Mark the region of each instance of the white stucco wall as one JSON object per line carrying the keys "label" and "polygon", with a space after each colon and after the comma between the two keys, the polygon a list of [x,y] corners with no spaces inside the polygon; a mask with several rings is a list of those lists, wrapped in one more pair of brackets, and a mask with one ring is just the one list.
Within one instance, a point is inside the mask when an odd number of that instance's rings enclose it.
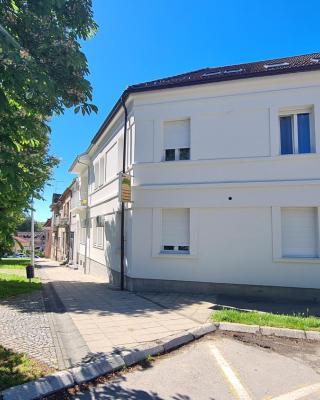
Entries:
{"label": "white stucco wall", "polygon": [[[280,260],[277,248],[279,237],[275,210],[281,207],[320,207],[320,72],[304,73],[228,82],[138,95],[135,100],[135,126],[134,205],[132,231],[132,248],[133,260],[129,275],[136,278],[163,279],[186,281],[320,288],[320,261],[315,259]],[[192,216],[191,235],[192,255],[178,255],[160,254],[159,234],[157,226],[156,209],[188,207]],[[315,135],[315,154],[280,155],[279,113],[283,110],[292,110],[297,108],[311,110]],[[165,121],[186,119],[190,119],[191,161],[163,162],[163,126]]]}

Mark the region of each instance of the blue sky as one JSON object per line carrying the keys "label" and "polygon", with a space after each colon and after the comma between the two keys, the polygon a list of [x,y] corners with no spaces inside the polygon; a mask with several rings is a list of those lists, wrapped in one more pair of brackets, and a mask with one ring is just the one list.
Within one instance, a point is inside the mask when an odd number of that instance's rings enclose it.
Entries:
{"label": "blue sky", "polygon": [[320,51],[320,36],[319,19],[320,5],[318,1],[307,0],[303,2],[296,0],[259,1],[255,0],[201,0],[93,0],[95,18],[100,27],[97,35],[82,46],[89,62],[90,72],[89,78],[93,87],[94,102],[99,108],[98,114],[84,117],[69,110],[63,115],[52,119],[51,153],[61,158],[60,166],[54,171],[54,179],[44,192],[45,201],[36,201],[36,219],[43,221],[50,216],[49,206],[53,192],[62,192],[70,183],[73,177],[68,170],[76,155],[84,151],[122,91],[131,84],[159,78],[206,67],[224,65]]}

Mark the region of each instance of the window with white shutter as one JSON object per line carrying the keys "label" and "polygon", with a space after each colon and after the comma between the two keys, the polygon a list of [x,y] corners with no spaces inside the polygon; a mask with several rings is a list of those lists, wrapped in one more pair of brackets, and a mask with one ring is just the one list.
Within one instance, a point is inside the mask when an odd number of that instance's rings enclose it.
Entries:
{"label": "window with white shutter", "polygon": [[94,219],[93,217],[91,226],[92,230],[92,238],[93,246],[97,246],[97,229],[95,217]]}
{"label": "window with white shutter", "polygon": [[92,239],[93,245],[94,247],[103,248],[104,246],[104,217],[100,216],[92,218]]}
{"label": "window with white shutter", "polygon": [[164,123],[164,161],[186,160],[190,160],[190,122],[189,118],[184,120],[174,121],[168,121]]}
{"label": "window with white shutter", "polygon": [[100,158],[99,165],[99,186],[102,186],[104,184],[105,180],[105,167],[104,156]]}
{"label": "window with white shutter", "polygon": [[99,166],[99,162],[95,162],[94,165],[94,189],[97,189],[99,186],[99,170],[100,170]]}
{"label": "window with white shutter", "polygon": [[108,150],[105,157],[105,181],[107,182],[114,178],[117,174],[119,172],[118,169],[118,155],[117,148],[116,144]]}
{"label": "window with white shutter", "polygon": [[184,208],[179,209],[162,209],[162,252],[176,252],[189,253],[190,239],[190,209]]}
{"label": "window with white shutter", "polygon": [[282,257],[302,257],[311,258],[318,257],[318,223],[317,208],[313,207],[297,207],[293,208],[281,208],[281,220],[282,242]]}

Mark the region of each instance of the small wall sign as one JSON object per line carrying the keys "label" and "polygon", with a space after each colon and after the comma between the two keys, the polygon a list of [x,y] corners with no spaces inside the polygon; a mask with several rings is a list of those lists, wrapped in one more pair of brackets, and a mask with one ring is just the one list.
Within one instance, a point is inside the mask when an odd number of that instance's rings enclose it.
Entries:
{"label": "small wall sign", "polygon": [[119,200],[122,202],[132,202],[131,180],[131,176],[129,174],[121,173],[119,175],[119,186],[120,184],[119,191]]}

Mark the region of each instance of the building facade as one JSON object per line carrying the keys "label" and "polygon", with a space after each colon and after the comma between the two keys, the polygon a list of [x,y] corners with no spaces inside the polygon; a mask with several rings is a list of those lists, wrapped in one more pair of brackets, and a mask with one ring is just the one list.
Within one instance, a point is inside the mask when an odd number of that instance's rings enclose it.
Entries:
{"label": "building facade", "polygon": [[51,223],[52,240],[51,241],[51,258],[57,261],[65,263],[69,263],[70,239],[70,223],[71,215],[70,217],[71,191],[72,183],[61,195],[54,193],[53,195],[51,207],[52,214]]}
{"label": "building facade", "polygon": [[44,232],[45,236],[45,242],[44,253],[44,257],[49,258],[51,257],[52,236],[52,218],[48,218],[43,227]]}
{"label": "building facade", "polygon": [[[35,251],[38,252],[43,253],[45,249],[46,245],[46,233],[44,229],[40,231],[34,233],[34,237]],[[25,251],[31,251],[31,232],[21,232],[19,231],[15,237],[18,241],[22,244]]]}
{"label": "building facade", "polygon": [[129,87],[123,94],[92,141],[86,152],[76,158],[69,171],[78,175],[72,208],[74,237],[73,262],[85,272],[101,276],[119,284],[121,258],[120,239],[121,204],[119,200],[119,173],[123,168],[131,177],[133,202],[124,205],[124,259],[126,287],[131,290],[180,291],[267,294],[290,297],[293,292],[315,297],[320,286],[320,239],[319,230],[320,212],[320,53],[220,68],[208,68],[191,73]]}

